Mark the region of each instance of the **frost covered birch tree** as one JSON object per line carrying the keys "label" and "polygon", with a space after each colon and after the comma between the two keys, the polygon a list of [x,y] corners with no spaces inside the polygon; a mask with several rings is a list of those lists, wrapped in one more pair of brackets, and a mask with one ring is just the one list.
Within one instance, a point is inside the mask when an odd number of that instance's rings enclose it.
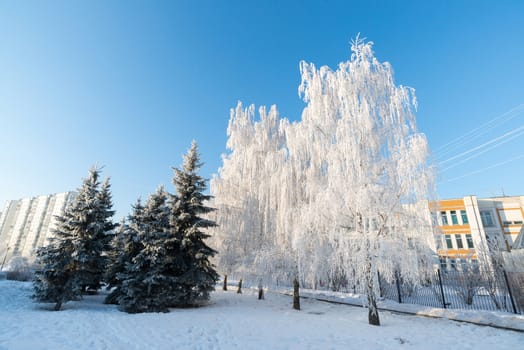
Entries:
{"label": "frost covered birch tree", "polygon": [[432,237],[427,217],[428,208],[427,201],[433,179],[433,170],[428,164],[428,148],[426,138],[416,130],[414,112],[416,101],[413,89],[395,85],[391,66],[387,63],[381,63],[374,57],[371,43],[365,43],[357,38],[352,45],[352,58],[347,62],[341,63],[335,72],[325,66],[318,69],[312,64],[301,62],[302,82],[299,90],[308,104],[302,115],[302,122],[322,129],[317,142],[325,145],[321,167],[328,175],[326,194],[330,195],[326,203],[332,204],[331,213],[339,213],[332,218],[331,238],[335,244],[334,253],[343,270],[354,269],[357,279],[364,283],[368,300],[369,324],[380,325],[375,298],[375,279],[377,267],[387,276],[396,271],[402,271],[404,279],[416,278],[420,249],[415,249]]}
{"label": "frost covered birch tree", "polygon": [[259,120],[255,120],[255,106],[244,108],[240,102],[232,111],[228,129],[228,138],[227,146],[232,152],[223,158],[224,165],[220,171],[220,177],[215,177],[211,182],[212,192],[221,194],[215,200],[215,205],[218,209],[217,222],[219,228],[214,231],[215,244],[220,252],[219,264],[226,274],[234,272],[250,279],[269,278],[278,283],[292,281],[290,269],[296,265],[292,258],[289,236],[289,219],[285,218],[291,197],[287,197],[281,185],[287,173],[286,165],[287,159],[285,132],[289,123],[284,119],[280,119],[275,106],[267,110],[263,107],[259,109]]}
{"label": "frost covered birch tree", "polygon": [[336,70],[300,62],[302,81],[298,91],[306,103],[301,120],[293,123],[279,118],[275,106],[268,113],[261,107],[259,120],[254,120],[254,106],[243,109],[241,103],[231,113],[227,145],[230,151],[211,186],[218,210],[216,239],[222,244],[220,251],[229,253],[219,265],[228,264],[228,268],[236,271],[252,269],[257,274],[275,282],[283,278],[290,284],[295,273],[305,286],[335,288],[356,286],[368,296],[369,324],[380,324],[375,300],[377,269],[386,278],[392,278],[395,273],[401,273],[404,281],[416,281],[422,263],[429,261],[428,243],[433,237],[430,225],[428,200],[433,192],[433,169],[428,161],[429,150],[425,136],[417,132],[414,113],[416,101],[413,89],[395,85],[390,63],[381,63],[374,56],[371,44],[357,38],[351,45],[351,59],[340,64]]}

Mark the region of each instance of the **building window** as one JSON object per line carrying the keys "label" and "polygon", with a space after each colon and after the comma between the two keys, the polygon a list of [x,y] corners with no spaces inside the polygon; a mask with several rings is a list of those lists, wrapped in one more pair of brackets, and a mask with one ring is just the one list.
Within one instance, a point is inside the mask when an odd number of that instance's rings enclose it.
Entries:
{"label": "building window", "polygon": [[468,224],[469,222],[467,216],[467,214],[465,210],[461,210],[460,212],[462,220],[463,225],[464,224]]}
{"label": "building window", "polygon": [[471,234],[466,234],[466,240],[468,248],[470,249],[474,248],[474,246],[472,236]]}
{"label": "building window", "polygon": [[456,211],[452,210],[454,211],[450,211],[452,223],[454,225],[458,225],[458,220],[457,216]]}
{"label": "building window", "polygon": [[490,211],[480,211],[480,214],[483,226],[486,227],[493,227],[494,225],[492,214]]}
{"label": "building window", "polygon": [[458,249],[462,249],[463,248],[463,244],[462,237],[461,235],[455,235],[456,243],[457,243],[457,247]]}
{"label": "building window", "polygon": [[452,249],[453,247],[451,235],[445,235],[446,245],[448,249]]}
{"label": "building window", "polygon": [[444,225],[448,225],[448,221],[446,211],[442,211],[441,214],[442,224]]}

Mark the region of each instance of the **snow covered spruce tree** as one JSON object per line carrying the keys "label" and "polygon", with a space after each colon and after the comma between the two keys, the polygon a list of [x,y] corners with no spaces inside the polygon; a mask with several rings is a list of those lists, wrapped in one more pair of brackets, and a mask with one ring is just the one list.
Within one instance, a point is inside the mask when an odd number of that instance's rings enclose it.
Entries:
{"label": "snow covered spruce tree", "polygon": [[100,288],[107,265],[107,257],[105,253],[108,249],[112,234],[112,230],[117,226],[110,220],[113,215],[109,179],[105,180],[100,190],[100,169],[91,168],[88,178],[84,179],[82,185],[78,190],[78,194],[75,200],[71,205],[71,218],[69,224],[71,228],[74,247],[74,257],[76,264],[75,279],[82,292],[95,291]]}
{"label": "snow covered spruce tree", "polygon": [[[111,249],[111,242],[114,234],[114,230],[120,225],[112,220],[115,212],[112,208],[113,206],[111,190],[111,185],[109,179],[110,178],[106,178],[102,184],[100,191],[98,195],[99,205],[99,211],[100,215],[99,220],[102,225],[102,230],[104,233],[102,241],[105,243],[104,248],[104,252],[108,253]],[[105,266],[107,269],[108,260],[107,255],[105,258]]]}
{"label": "snow covered spruce tree", "polygon": [[254,106],[243,110],[240,103],[232,112],[228,132],[228,147],[231,152],[227,155],[217,177],[212,180],[212,192],[218,206],[216,244],[230,256],[218,262],[229,265],[230,270],[244,271],[250,268],[276,282],[284,276],[298,275],[301,284],[313,287],[349,288],[368,294],[369,322],[378,325],[380,321],[376,307],[377,269],[385,279],[392,279],[396,271],[402,274],[402,280],[417,283],[421,264],[430,260],[428,253],[433,237],[427,200],[433,195],[433,168],[428,161],[429,149],[424,135],[417,132],[414,113],[416,101],[413,89],[395,85],[391,65],[379,62],[373,55],[372,45],[357,38],[353,43],[351,60],[341,63],[335,72],[327,67],[316,68],[313,64],[301,63],[302,82],[299,91],[307,105],[299,122],[290,123],[286,119],[272,120],[278,115],[274,106],[268,115],[261,107],[259,121],[253,120]]}
{"label": "snow covered spruce tree", "polygon": [[121,222],[111,242],[111,248],[108,255],[109,263],[106,270],[105,279],[108,289],[112,289],[111,293],[105,298],[105,303],[112,304],[117,304],[122,291],[121,289],[123,276],[120,274],[124,273],[127,265],[132,263],[132,259],[138,255],[143,248],[143,245],[140,239],[140,233],[143,229],[144,213],[144,207],[139,198],[133,206],[133,211],[126,221]]}
{"label": "snow covered spruce tree", "polygon": [[[169,228],[169,209],[167,203],[167,194],[161,186],[147,201],[140,216],[130,219],[137,226],[129,232],[131,236],[127,239],[131,254],[124,257],[125,265],[123,272],[118,273],[117,278],[120,283],[116,298],[120,309],[129,313],[150,312],[167,312],[172,303],[173,289],[176,289],[177,277],[173,270],[170,263],[175,257],[171,256],[166,243],[170,235]],[[141,247],[135,256],[131,256],[138,242]],[[135,205],[135,214],[137,210]]]}
{"label": "snow covered spruce tree", "polygon": [[170,203],[170,230],[175,233],[180,254],[176,258],[176,267],[179,271],[176,293],[173,297],[175,306],[188,306],[197,305],[201,302],[209,299],[210,292],[214,290],[219,276],[210,260],[217,252],[208,246],[204,241],[210,237],[204,230],[215,226],[215,222],[204,217],[214,209],[206,206],[205,202],[210,200],[211,196],[203,194],[206,188],[206,180],[197,174],[202,165],[197,144],[194,140],[190,149],[184,157],[182,167],[174,169],[173,183],[177,191],[172,197]]}
{"label": "snow covered spruce tree", "polygon": [[56,218],[58,223],[49,245],[41,249],[38,254],[38,261],[40,268],[36,274],[34,282],[35,299],[39,301],[51,301],[56,303],[55,309],[59,310],[63,303],[76,298],[89,289],[96,291],[100,287],[104,271],[106,267],[106,253],[111,232],[116,227],[109,218],[113,215],[109,180],[105,181],[100,190],[99,175],[100,171],[92,167],[88,178],[84,179],[76,197],[72,203],[68,205],[63,215]]}
{"label": "snow covered spruce tree", "polygon": [[33,298],[37,301],[42,302],[55,303],[54,311],[61,310],[62,305],[68,301],[78,299],[81,295],[80,289],[75,282],[76,263],[74,259],[74,249],[72,233],[72,228],[70,224],[72,217],[70,209],[66,209],[63,215],[57,217],[57,227],[54,231],[54,235],[47,246],[42,247],[38,250],[36,263],[39,268],[35,273],[33,283],[34,291]]}

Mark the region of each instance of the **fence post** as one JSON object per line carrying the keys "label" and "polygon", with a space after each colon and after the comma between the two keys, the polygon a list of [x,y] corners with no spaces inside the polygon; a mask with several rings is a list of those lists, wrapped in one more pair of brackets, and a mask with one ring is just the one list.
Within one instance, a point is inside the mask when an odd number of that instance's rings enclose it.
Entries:
{"label": "fence post", "polygon": [[514,302],[512,293],[508,278],[505,270],[503,270],[503,273],[505,281],[508,291],[509,295],[513,310],[513,311],[516,315],[517,313],[515,302]]}
{"label": "fence post", "polygon": [[397,270],[395,273],[395,279],[397,288],[398,300],[399,303],[402,303],[401,294],[400,284],[399,277],[399,273]]}
{"label": "fence post", "polygon": [[442,302],[444,309],[447,309],[445,298],[442,282],[441,273],[440,274],[440,269],[437,269],[437,273],[439,282],[440,289],[442,297]]}
{"label": "fence post", "polygon": [[379,289],[380,297],[384,297],[382,289],[381,278],[379,271],[377,269],[377,277]]}

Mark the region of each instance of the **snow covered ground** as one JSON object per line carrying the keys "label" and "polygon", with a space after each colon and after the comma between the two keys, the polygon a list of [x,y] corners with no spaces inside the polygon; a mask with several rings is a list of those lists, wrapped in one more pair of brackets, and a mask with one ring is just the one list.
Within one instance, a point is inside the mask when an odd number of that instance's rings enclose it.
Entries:
{"label": "snow covered ground", "polygon": [[[46,311],[51,305],[33,303],[29,298],[32,292],[30,283],[0,281],[0,349],[76,349],[321,349],[441,349],[446,348],[477,349],[520,349],[524,343],[524,333],[451,321],[444,319],[404,315],[381,311],[382,327],[368,326],[366,309],[321,302],[310,299],[302,300],[302,311],[291,310],[291,297],[268,292],[264,301],[258,301],[254,291],[245,289],[243,294],[236,294],[234,290],[226,292],[218,290],[213,295],[209,306],[193,309],[174,309],[170,313],[128,314],[118,311],[115,306],[102,304],[103,295],[85,297],[82,301],[66,303],[64,310],[59,312]],[[511,321],[517,324],[524,321],[522,316],[514,316]]]}

